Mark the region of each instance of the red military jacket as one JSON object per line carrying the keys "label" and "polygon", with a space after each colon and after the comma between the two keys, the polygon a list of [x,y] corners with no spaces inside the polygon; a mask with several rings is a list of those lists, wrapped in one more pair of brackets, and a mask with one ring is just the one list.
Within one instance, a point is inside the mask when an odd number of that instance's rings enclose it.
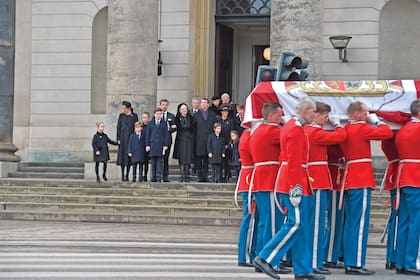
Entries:
{"label": "red military jacket", "polygon": [[311,181],[311,185],[313,189],[332,189],[332,183],[328,167],[327,156],[327,149],[328,145],[343,143],[346,139],[346,133],[343,127],[338,126],[335,131],[326,131],[320,126],[316,124],[313,124],[305,126],[305,132],[307,133],[309,141],[309,152],[308,171],[309,175],[312,179]]}
{"label": "red military jacket", "polygon": [[395,135],[392,135],[394,136],[386,140],[383,140],[381,146],[384,153],[388,161],[388,166],[384,175],[383,186],[384,190],[390,190],[395,188],[398,175],[399,157],[398,151],[396,146],[395,143]]}
{"label": "red military jacket", "polygon": [[420,122],[417,118],[402,127],[399,131],[396,136],[396,144],[400,159],[400,163],[401,173],[399,179],[398,186],[402,187],[407,186],[416,187],[420,187],[420,163],[416,162],[408,162],[411,161],[420,161]]}
{"label": "red military jacket", "polygon": [[238,151],[240,156],[241,162],[241,167],[240,176],[238,180],[238,192],[248,192],[249,188],[249,185],[253,169],[253,161],[252,156],[250,150],[250,130],[244,130],[241,136],[238,147]]}
{"label": "red military jacket", "polygon": [[281,131],[280,126],[272,123],[264,123],[258,126],[250,138],[250,146],[251,154],[255,167],[252,185],[252,192],[267,191],[274,191],[274,187],[279,166],[278,162],[280,151],[280,133]]}
{"label": "red military jacket", "polygon": [[282,129],[282,132],[280,137],[281,151],[281,155],[280,157],[282,161],[281,169],[279,173],[279,177],[277,181],[276,190],[278,192],[289,194],[289,190],[293,189],[298,184],[302,186],[303,195],[313,195],[311,187],[309,183],[306,166],[308,159],[308,147],[309,149],[308,139],[302,124],[294,117],[286,123]]}
{"label": "red military jacket", "polygon": [[371,151],[370,140],[384,140],[392,137],[392,131],[387,124],[381,124],[377,127],[368,125],[365,121],[356,121],[346,125],[345,129],[347,133],[347,140],[343,143],[341,145],[345,158],[346,162],[345,180],[344,185],[345,189],[370,188],[375,189],[375,182],[373,170],[371,162],[361,162],[351,163],[354,161],[367,159],[371,160]]}
{"label": "red military jacket", "polygon": [[345,164],[344,157],[344,155],[340,147],[340,145],[336,144],[334,145],[329,145],[327,149],[328,162],[328,166],[330,173],[332,182],[333,190],[339,191],[341,188]]}

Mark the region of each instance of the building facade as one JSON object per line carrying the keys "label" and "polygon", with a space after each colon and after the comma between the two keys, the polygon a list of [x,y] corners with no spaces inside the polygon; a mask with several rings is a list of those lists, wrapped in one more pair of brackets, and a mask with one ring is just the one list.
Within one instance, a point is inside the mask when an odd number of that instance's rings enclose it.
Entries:
{"label": "building facade", "polygon": [[[310,60],[309,80],[411,79],[420,78],[420,57],[417,53],[420,31],[420,2],[413,0],[202,0],[16,0],[15,80],[13,142],[19,149],[17,153],[24,161],[91,161],[90,139],[95,132],[95,123],[100,120],[106,120],[108,135],[115,139],[115,128],[121,100],[131,100],[136,113],[151,112],[161,98],[170,100],[170,110],[175,111],[177,103],[190,101],[193,96],[210,97],[226,92],[230,93],[235,103],[242,103],[255,85],[256,67],[261,64],[277,65],[280,50],[290,50]],[[332,48],[328,38],[333,35],[348,35],[353,37],[349,44],[347,54],[349,62],[345,63],[338,60],[338,51]],[[263,58],[263,52],[269,46],[271,51],[270,61]],[[159,56],[162,63],[162,74],[157,76],[157,65]]]}

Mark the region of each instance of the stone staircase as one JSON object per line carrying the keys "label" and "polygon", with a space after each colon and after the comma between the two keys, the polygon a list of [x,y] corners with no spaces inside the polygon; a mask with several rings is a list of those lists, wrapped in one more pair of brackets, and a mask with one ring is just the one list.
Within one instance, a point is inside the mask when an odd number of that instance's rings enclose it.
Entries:
{"label": "stone staircase", "polygon": [[[69,164],[59,163],[49,164],[33,163],[29,164],[24,163],[19,166],[19,172],[10,174],[10,178],[0,179],[0,219],[66,221],[105,222],[167,224],[236,226],[240,224],[242,210],[236,208],[233,200],[235,184],[189,183],[178,183],[175,169],[171,167],[170,174],[171,183],[130,183],[114,181],[98,184],[92,180],[80,180],[83,175],[83,164]],[[380,198],[379,191],[374,191],[372,196],[371,211],[371,232],[382,232],[389,210],[384,205],[389,196],[386,192]],[[376,174],[378,186],[384,170],[377,170]]]}

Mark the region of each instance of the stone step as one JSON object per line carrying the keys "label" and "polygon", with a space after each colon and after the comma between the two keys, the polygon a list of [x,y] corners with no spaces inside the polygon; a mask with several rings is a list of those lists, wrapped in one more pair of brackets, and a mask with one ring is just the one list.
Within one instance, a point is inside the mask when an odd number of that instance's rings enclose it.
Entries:
{"label": "stone step", "polygon": [[18,169],[19,172],[36,173],[77,173],[84,174],[84,168],[82,167],[51,167],[31,166],[19,166]]}
{"label": "stone step", "polygon": [[117,214],[109,214],[105,215],[96,213],[55,212],[41,211],[19,211],[5,210],[0,212],[0,220],[18,220],[41,221],[78,222],[97,222],[101,223],[105,222],[114,223],[125,223],[148,224],[154,224],[167,225],[171,224],[176,225],[192,225],[215,226],[231,226],[238,227],[241,222],[241,217],[212,217],[208,216],[202,217],[185,215],[181,216],[153,215]]}
{"label": "stone step", "polygon": [[81,173],[66,173],[46,172],[21,172],[17,172],[9,173],[8,177],[13,178],[32,178],[53,179],[83,179],[85,174]]}
{"label": "stone step", "polygon": [[194,191],[184,190],[173,190],[169,191],[164,189],[144,188],[140,186],[129,188],[104,188],[98,187],[94,188],[66,187],[42,187],[20,186],[0,186],[0,192],[4,194],[25,194],[48,195],[79,195],[122,196],[128,196],[133,197],[137,196],[144,197],[150,196],[163,197],[190,198],[200,198],[205,197],[209,199],[229,199],[233,200],[233,193],[224,191],[204,191],[198,190]]}
{"label": "stone step", "polygon": [[107,205],[117,205],[148,206],[173,206],[196,207],[219,207],[226,208],[235,206],[233,199],[197,198],[158,197],[141,197],[119,196],[83,195],[64,195],[60,194],[52,195],[26,194],[14,194],[0,193],[0,202],[3,204],[7,204],[17,202],[40,203],[84,204]]}
{"label": "stone step", "polygon": [[233,217],[240,218],[243,212],[239,209],[231,207],[201,207],[185,206],[151,205],[130,205],[108,204],[92,204],[70,203],[45,203],[23,202],[9,202],[9,203],[1,205],[1,209],[15,211],[32,211],[55,212],[86,213],[95,213],[104,215],[109,214],[156,215],[178,216],[211,217]]}
{"label": "stone step", "polygon": [[76,168],[84,168],[84,163],[82,162],[21,162],[20,164],[19,162],[19,167],[54,167],[71,168],[75,167]]}

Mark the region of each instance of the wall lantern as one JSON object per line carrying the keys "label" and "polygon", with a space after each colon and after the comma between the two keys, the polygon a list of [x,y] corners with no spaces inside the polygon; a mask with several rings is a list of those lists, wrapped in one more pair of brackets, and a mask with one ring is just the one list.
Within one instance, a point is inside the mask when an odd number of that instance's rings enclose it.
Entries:
{"label": "wall lantern", "polygon": [[347,58],[346,49],[349,42],[352,38],[351,36],[344,36],[340,35],[342,36],[330,36],[329,39],[331,43],[334,48],[339,50],[339,59],[343,62],[348,62]]}

